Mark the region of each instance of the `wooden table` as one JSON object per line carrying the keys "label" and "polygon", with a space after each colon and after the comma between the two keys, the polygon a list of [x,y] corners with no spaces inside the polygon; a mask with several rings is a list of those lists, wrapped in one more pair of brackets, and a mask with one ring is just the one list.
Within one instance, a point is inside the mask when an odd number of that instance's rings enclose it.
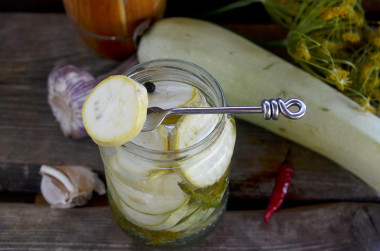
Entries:
{"label": "wooden table", "polygon": [[[79,164],[91,167],[104,179],[103,169],[96,145],[90,139],[74,140],[64,137],[47,103],[46,79],[52,68],[60,64],[73,64],[84,69],[97,76],[116,67],[119,63],[99,58],[81,41],[64,13],[35,13],[1,12],[0,17],[0,250],[142,250],[122,233],[113,220],[105,196],[95,196],[86,207],[63,210],[51,209],[41,198],[39,186],[41,178],[38,172],[41,164],[56,165],[66,165]],[[227,212],[217,230],[203,241],[188,250],[380,250],[380,196],[360,180],[329,160],[320,155],[253,125],[237,120],[237,141],[234,156],[231,164],[230,195]],[[263,216],[279,167],[288,149],[292,150],[291,158],[295,171],[288,195],[282,209],[270,219],[270,224],[264,224]],[[238,25],[225,25],[253,39],[268,40],[281,36],[285,32],[273,24]],[[282,50],[272,51],[286,57]]]}

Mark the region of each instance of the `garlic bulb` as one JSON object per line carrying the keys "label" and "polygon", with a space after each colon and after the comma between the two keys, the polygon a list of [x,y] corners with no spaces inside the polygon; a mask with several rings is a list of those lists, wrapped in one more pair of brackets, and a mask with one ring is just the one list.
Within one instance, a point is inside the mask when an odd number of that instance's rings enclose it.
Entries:
{"label": "garlic bulb", "polygon": [[54,208],[68,208],[85,205],[92,195],[93,191],[97,192],[100,196],[107,192],[106,191],[104,183],[99,179],[97,175],[88,168],[83,166],[58,166],[54,167],[46,165],[42,165],[40,169],[40,174],[42,175],[41,188],[42,195],[49,204]]}
{"label": "garlic bulb", "polygon": [[48,102],[56,119],[60,123],[61,129],[66,137],[70,137],[77,139],[88,136],[83,124],[81,110],[86,97],[97,84],[98,82],[92,75],[81,69],[72,65],[65,65],[53,69],[48,78]]}
{"label": "garlic bulb", "polygon": [[52,110],[55,117],[60,124],[62,131],[66,137],[77,139],[89,136],[88,135],[83,125],[81,109],[86,98],[95,86],[104,79],[112,75],[122,74],[129,68],[137,64],[138,63],[136,53],[129,57],[129,58],[119,65],[116,69],[98,77],[96,79],[89,73],[73,65],[67,65],[56,67],[52,70],[48,77],[48,102]]}

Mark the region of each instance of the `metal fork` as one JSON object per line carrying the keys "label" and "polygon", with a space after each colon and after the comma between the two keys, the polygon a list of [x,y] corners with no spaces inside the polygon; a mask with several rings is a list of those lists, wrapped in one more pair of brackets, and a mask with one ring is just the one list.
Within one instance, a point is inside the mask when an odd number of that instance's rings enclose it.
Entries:
{"label": "metal fork", "polygon": [[[282,113],[286,118],[291,119],[299,119],[305,115],[307,109],[304,102],[298,99],[290,99],[286,101],[286,102],[279,98],[277,99],[263,100],[260,106],[249,106],[217,107],[188,107],[178,108],[164,109],[157,107],[152,107],[148,108],[146,120],[143,127],[142,132],[145,132],[153,130],[159,126],[165,118],[166,116],[179,114],[183,115],[188,114],[235,114],[258,113],[264,113],[264,119],[268,120],[271,119],[276,120],[279,118],[279,114]],[[288,109],[293,106],[298,107],[298,111],[293,112]]]}

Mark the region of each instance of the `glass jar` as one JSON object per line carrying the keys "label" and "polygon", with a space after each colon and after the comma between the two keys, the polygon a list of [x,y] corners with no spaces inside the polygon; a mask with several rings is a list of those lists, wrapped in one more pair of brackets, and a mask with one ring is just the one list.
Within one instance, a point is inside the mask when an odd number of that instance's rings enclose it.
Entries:
{"label": "glass jar", "polygon": [[[228,196],[229,167],[235,143],[236,131],[234,120],[230,115],[223,114],[203,115],[183,115],[187,116],[214,116],[214,125],[200,141],[187,147],[178,149],[159,150],[149,149],[130,141],[119,147],[99,147],[105,168],[109,200],[112,212],[118,224],[127,234],[140,243],[157,246],[168,245],[172,246],[187,245],[204,237],[212,231],[221,217],[225,209]],[[183,61],[171,59],[162,59],[139,64],[127,71],[125,75],[141,83],[150,82],[170,81],[193,86],[200,92],[208,105],[213,106],[227,106],[222,90],[216,80],[208,73],[196,65]],[[162,134],[170,138],[170,142],[179,137],[179,130]],[[195,133],[191,127],[184,127],[183,135],[190,136]],[[189,118],[191,122],[209,124],[207,117],[203,117],[198,121],[194,121],[195,117]],[[169,122],[168,128],[173,127]],[[158,140],[151,138],[152,142]]]}
{"label": "glass jar", "polygon": [[166,0],[130,0],[126,1],[116,0],[63,0],[64,7],[67,14],[70,19],[75,25],[80,36],[86,43],[91,48],[103,57],[118,60],[122,60],[126,58],[130,55],[135,52],[138,40],[145,30],[156,21],[163,17],[166,7]]}

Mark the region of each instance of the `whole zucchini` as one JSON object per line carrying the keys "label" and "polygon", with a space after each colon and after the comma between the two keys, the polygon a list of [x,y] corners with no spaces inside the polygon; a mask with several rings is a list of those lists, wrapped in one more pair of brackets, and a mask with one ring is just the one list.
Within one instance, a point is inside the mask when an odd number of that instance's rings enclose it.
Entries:
{"label": "whole zucchini", "polygon": [[192,62],[200,66],[212,74],[221,85],[230,106],[257,106],[263,99],[280,98],[286,100],[292,98],[299,98],[306,103],[308,110],[305,116],[299,120],[292,120],[281,118],[276,121],[268,121],[257,115],[237,115],[236,117],[246,120],[311,149],[329,158],[361,178],[378,192],[380,192],[380,118],[372,114],[361,111],[360,106],[331,87],[309,74],[236,34],[212,23],[204,21],[186,18],[170,18],[157,22],[143,37],[138,48],[138,58],[140,62],[161,58],[176,58]]}

